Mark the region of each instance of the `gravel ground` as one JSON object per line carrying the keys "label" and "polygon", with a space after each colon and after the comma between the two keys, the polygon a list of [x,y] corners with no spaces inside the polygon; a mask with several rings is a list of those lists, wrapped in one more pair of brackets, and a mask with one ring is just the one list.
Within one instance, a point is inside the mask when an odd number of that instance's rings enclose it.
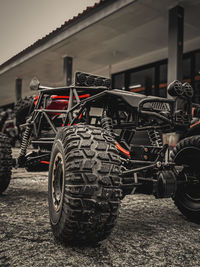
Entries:
{"label": "gravel ground", "polygon": [[54,241],[49,222],[47,196],[47,173],[29,173],[21,169],[13,170],[13,178],[9,188],[4,195],[0,197],[0,266],[18,266],[22,267],[29,266],[40,266],[44,267],[57,266],[141,266],[145,267],[154,266],[200,266],[200,226],[186,220],[175,207],[171,199],[161,200],[156,200],[153,196],[137,195],[127,196],[122,202],[119,217],[117,224],[109,238],[95,247],[64,247]]}

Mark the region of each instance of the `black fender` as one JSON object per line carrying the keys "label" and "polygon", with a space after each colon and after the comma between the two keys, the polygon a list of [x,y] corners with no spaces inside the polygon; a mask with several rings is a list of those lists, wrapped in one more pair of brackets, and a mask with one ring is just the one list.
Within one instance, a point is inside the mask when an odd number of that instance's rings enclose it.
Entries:
{"label": "black fender", "polygon": [[200,121],[196,122],[198,123],[195,123],[192,125],[190,127],[187,131],[185,135],[185,137],[195,136],[196,135],[200,135]]}

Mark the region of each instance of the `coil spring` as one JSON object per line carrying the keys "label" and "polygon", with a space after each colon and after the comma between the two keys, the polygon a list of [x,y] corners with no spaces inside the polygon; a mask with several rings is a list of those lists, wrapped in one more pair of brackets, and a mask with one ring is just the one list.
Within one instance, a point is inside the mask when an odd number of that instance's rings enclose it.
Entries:
{"label": "coil spring", "polygon": [[25,156],[27,148],[29,144],[29,138],[31,134],[31,127],[29,126],[27,126],[23,135],[21,146],[20,157],[21,157]]}
{"label": "coil spring", "polygon": [[106,111],[104,111],[102,115],[101,122],[102,128],[103,128],[109,132],[113,137],[114,134],[113,130],[113,126],[112,119],[111,118],[107,116]]}
{"label": "coil spring", "polygon": [[148,134],[149,138],[150,141],[152,146],[162,147],[162,140],[160,132],[155,130],[155,129],[153,130],[148,130]]}

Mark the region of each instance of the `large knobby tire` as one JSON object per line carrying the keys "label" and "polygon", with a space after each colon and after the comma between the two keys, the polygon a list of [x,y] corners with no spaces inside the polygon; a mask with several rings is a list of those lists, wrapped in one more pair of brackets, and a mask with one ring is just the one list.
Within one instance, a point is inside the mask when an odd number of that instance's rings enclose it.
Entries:
{"label": "large knobby tire", "polygon": [[4,111],[1,111],[0,114],[0,131],[2,131],[3,127],[5,122],[8,117],[8,112]]}
{"label": "large knobby tire", "polygon": [[172,158],[175,163],[179,165],[185,165],[180,175],[182,183],[178,184],[177,190],[174,198],[174,202],[177,207],[182,213],[185,216],[191,221],[196,223],[200,223],[200,135],[186,138],[180,141],[177,145],[172,152]]}
{"label": "large knobby tire", "polygon": [[53,232],[56,239],[69,244],[88,244],[95,243],[104,239],[109,235],[116,222],[121,195],[120,184],[120,178],[121,162],[113,139],[107,132],[100,128],[82,125],[77,125],[70,127],[66,127],[60,130],[56,136],[52,150],[50,163],[48,188],[49,202],[50,220]]}
{"label": "large knobby tire", "polygon": [[11,177],[12,161],[12,157],[11,146],[8,138],[4,135],[0,133],[0,194],[2,194],[7,188],[10,182]]}
{"label": "large knobby tire", "polygon": [[18,125],[23,124],[25,123],[28,116],[30,115],[34,108],[33,101],[33,96],[29,96],[24,98],[19,99],[17,103],[15,105],[13,111],[15,115],[16,119],[16,124]]}

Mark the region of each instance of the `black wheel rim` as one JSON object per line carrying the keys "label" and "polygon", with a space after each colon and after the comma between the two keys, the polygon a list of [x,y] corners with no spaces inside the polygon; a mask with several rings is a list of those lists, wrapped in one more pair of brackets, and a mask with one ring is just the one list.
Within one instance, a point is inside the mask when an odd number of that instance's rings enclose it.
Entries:
{"label": "black wheel rim", "polygon": [[187,168],[187,170],[185,171],[187,179],[187,184],[185,186],[185,191],[184,189],[185,195],[185,197],[189,200],[198,203],[200,203],[200,176],[199,172],[196,171],[191,169],[192,168]]}
{"label": "black wheel rim", "polygon": [[63,197],[64,187],[64,169],[63,158],[61,154],[62,153],[58,153],[55,158],[54,161],[53,165],[52,182],[51,187],[52,185],[52,200],[53,206],[56,212],[59,212],[62,206]]}

